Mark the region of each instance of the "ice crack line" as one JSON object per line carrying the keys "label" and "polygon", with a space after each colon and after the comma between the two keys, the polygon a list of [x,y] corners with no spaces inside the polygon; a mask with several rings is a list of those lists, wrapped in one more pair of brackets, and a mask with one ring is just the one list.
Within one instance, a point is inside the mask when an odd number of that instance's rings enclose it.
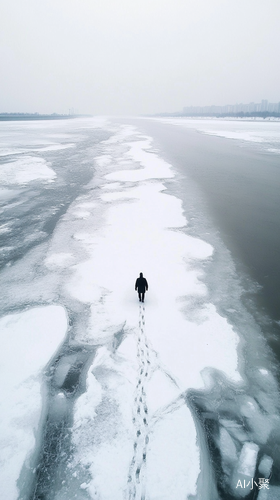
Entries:
{"label": "ice crack line", "polygon": [[145,331],[145,307],[141,304],[139,307],[139,329],[137,337],[137,357],[139,365],[133,408],[133,421],[135,429],[134,451],[132,460],[130,466],[128,481],[128,500],[145,500],[146,496],[145,491],[145,478],[146,466],[147,446],[149,442],[149,417],[146,399],[146,385],[151,372],[150,350]]}

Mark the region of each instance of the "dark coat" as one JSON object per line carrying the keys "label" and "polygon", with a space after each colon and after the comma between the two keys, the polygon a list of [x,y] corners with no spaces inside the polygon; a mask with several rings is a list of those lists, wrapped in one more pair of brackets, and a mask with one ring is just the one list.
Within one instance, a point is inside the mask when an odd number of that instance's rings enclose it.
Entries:
{"label": "dark coat", "polygon": [[135,290],[139,289],[138,290],[139,293],[144,293],[147,289],[148,291],[148,285],[147,280],[143,277],[138,277],[136,280],[135,286]]}

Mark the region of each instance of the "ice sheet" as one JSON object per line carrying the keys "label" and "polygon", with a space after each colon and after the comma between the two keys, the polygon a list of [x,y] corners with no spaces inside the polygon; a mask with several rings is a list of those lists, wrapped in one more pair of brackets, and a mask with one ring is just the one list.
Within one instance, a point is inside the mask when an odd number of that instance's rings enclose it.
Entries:
{"label": "ice sheet", "polygon": [[24,184],[30,182],[34,180],[43,180],[48,181],[53,180],[56,176],[55,172],[49,167],[44,159],[36,157],[29,156],[25,156],[21,158],[12,162],[1,165],[0,171],[1,173],[1,181],[3,185],[16,184]]}
{"label": "ice sheet", "polygon": [[[268,394],[278,394],[275,382],[265,363],[256,365],[254,379],[256,383],[255,393],[245,395],[244,382],[239,371],[243,361],[237,354],[243,349],[237,331],[211,302],[212,296],[205,279],[205,270],[215,258],[217,249],[202,239],[191,235],[181,201],[166,190],[165,179],[171,183],[174,176],[173,166],[164,161],[153,147],[151,138],[142,135],[133,126],[110,125],[113,136],[99,145],[93,162],[95,175],[60,219],[52,236],[41,249],[34,249],[25,259],[11,267],[9,276],[16,282],[19,300],[25,304],[38,299],[53,303],[59,299],[71,312],[71,335],[69,339],[71,352],[61,352],[53,375],[51,416],[58,421],[73,404],[73,426],[66,429],[71,435],[71,454],[67,448],[63,460],[57,455],[57,464],[63,481],[58,480],[54,500],[88,498],[107,500],[152,498],[184,500],[188,495],[196,495],[200,483],[201,498],[217,498],[211,477],[211,464],[204,430],[199,431],[204,413],[217,427],[216,443],[221,449],[221,465],[228,480],[227,488],[235,492],[236,484],[233,472],[241,462],[253,470],[255,463],[250,454],[241,454],[244,444],[249,441],[253,449],[262,449],[278,423],[276,412],[276,395],[271,402]],[[66,330],[65,310],[56,305],[40,309],[33,309],[2,320],[5,338],[10,338],[8,359],[14,359],[15,366],[5,361],[4,370],[12,373],[3,389],[7,401],[7,439],[5,457],[12,455],[11,461],[5,460],[5,473],[11,485],[11,498],[5,490],[2,496],[11,500],[18,494],[15,483],[26,456],[35,444],[31,428],[37,429],[41,402],[40,387],[42,370],[54,353]],[[66,394],[62,386],[78,358],[77,352],[84,356],[95,353],[93,362],[77,383],[77,393]],[[133,283],[141,271],[150,282],[144,305],[139,303]],[[27,369],[22,361],[22,352],[32,353],[37,345],[35,333],[39,330],[43,333],[35,359],[27,357]],[[103,126],[108,121],[81,121],[77,129]],[[201,398],[201,422],[194,409],[195,397]],[[240,311],[235,300],[228,312]],[[14,329],[20,341],[12,342]],[[50,338],[53,344],[49,349],[44,346]],[[57,125],[55,141],[61,133]],[[17,357],[12,348],[18,344]]]}
{"label": "ice sheet", "polygon": [[[105,141],[104,158],[114,157],[112,162],[98,161],[103,170],[102,191],[94,198],[100,208],[83,223],[83,232],[74,233],[74,239],[87,255],[86,259],[72,267],[72,276],[65,288],[65,293],[90,306],[89,328],[77,335],[77,340],[94,345],[112,345],[112,338],[120,331],[133,342],[124,352],[121,346],[115,354],[109,352],[91,372],[96,378],[96,369],[100,366],[99,379],[93,379],[89,373],[87,394],[76,401],[75,420],[80,421],[85,399],[90,403],[92,393],[92,423],[88,431],[72,429],[77,457],[86,457],[90,473],[86,483],[88,492],[104,499],[120,498],[127,481],[124,470],[128,468],[133,449],[125,439],[123,448],[117,436],[112,442],[101,443],[93,453],[91,444],[96,432],[95,424],[99,424],[98,405],[106,404],[107,398],[113,399],[118,415],[118,429],[131,428],[131,419],[128,415],[128,408],[135,408],[134,398],[139,398],[133,389],[141,363],[150,363],[144,388],[149,406],[149,415],[153,438],[147,449],[147,461],[139,465],[146,478],[141,484],[147,483],[147,494],[154,498],[184,498],[189,494],[195,494],[200,465],[199,451],[194,423],[181,395],[190,388],[205,388],[204,368],[209,367],[222,371],[232,382],[239,383],[242,379],[238,370],[237,349],[239,338],[225,318],[219,315],[213,304],[209,303],[207,289],[203,281],[203,264],[213,257],[213,248],[207,243],[191,236],[186,232],[187,222],[183,214],[181,201],[165,192],[165,187],[159,180],[173,178],[172,167],[151,151],[151,138],[134,135],[132,143],[130,131],[122,131],[122,139]],[[137,296],[134,290],[134,282],[140,271],[148,278],[149,290],[146,294],[145,319],[145,332],[146,344],[135,352],[139,334]],[[120,476],[113,475],[110,485],[106,484],[103,468],[110,455],[117,457],[120,464]],[[90,388],[93,381],[107,387],[116,376],[119,380],[118,385],[126,388],[125,402],[117,391],[108,394],[100,389],[92,392]],[[137,466],[131,465],[130,494],[141,495],[137,480]],[[126,170],[117,170],[116,166],[127,158],[131,159]],[[102,436],[109,432],[110,422],[102,421]],[[140,422],[134,431],[141,436],[146,424]],[[118,191],[112,192],[108,180],[117,182]],[[103,219],[101,225],[96,221],[96,212]],[[80,432],[86,432],[86,438],[81,442]],[[141,458],[135,453],[136,464]],[[86,199],[80,198],[79,203],[86,203]],[[137,444],[145,449],[145,442]],[[100,398],[99,402],[95,402],[98,393]],[[72,209],[73,213],[77,210],[75,204]],[[194,306],[197,299],[200,307]]]}
{"label": "ice sheet", "polygon": [[0,454],[1,473],[0,496],[6,500],[15,500],[18,496],[17,480],[24,463],[28,467],[29,454],[33,451],[39,422],[41,417],[42,405],[41,387],[42,381],[42,371],[64,338],[67,327],[67,320],[64,308],[57,306],[47,306],[30,309],[24,312],[3,317],[0,322],[1,348],[0,352],[1,382],[0,392],[1,420]]}

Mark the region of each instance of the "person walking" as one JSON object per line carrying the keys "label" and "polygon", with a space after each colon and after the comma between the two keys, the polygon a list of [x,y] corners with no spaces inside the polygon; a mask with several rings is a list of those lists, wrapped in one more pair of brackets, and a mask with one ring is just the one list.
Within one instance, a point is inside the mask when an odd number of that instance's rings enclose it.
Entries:
{"label": "person walking", "polygon": [[146,278],[143,277],[143,273],[141,272],[139,277],[136,279],[135,286],[135,290],[138,291],[139,300],[140,302],[144,302],[145,293],[148,289],[148,283],[146,279]]}

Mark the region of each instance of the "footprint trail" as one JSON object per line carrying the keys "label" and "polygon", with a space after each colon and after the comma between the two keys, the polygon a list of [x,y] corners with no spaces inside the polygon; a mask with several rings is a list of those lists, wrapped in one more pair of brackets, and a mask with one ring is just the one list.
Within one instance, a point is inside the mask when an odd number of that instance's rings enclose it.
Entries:
{"label": "footprint trail", "polygon": [[135,393],[133,409],[133,421],[135,429],[135,433],[134,450],[129,472],[128,483],[128,500],[145,500],[146,496],[145,489],[145,482],[147,447],[149,440],[149,414],[146,399],[146,385],[150,377],[151,371],[150,350],[145,331],[145,308],[143,304],[139,304],[139,329],[137,337],[137,357],[139,365],[138,372],[137,383]]}

